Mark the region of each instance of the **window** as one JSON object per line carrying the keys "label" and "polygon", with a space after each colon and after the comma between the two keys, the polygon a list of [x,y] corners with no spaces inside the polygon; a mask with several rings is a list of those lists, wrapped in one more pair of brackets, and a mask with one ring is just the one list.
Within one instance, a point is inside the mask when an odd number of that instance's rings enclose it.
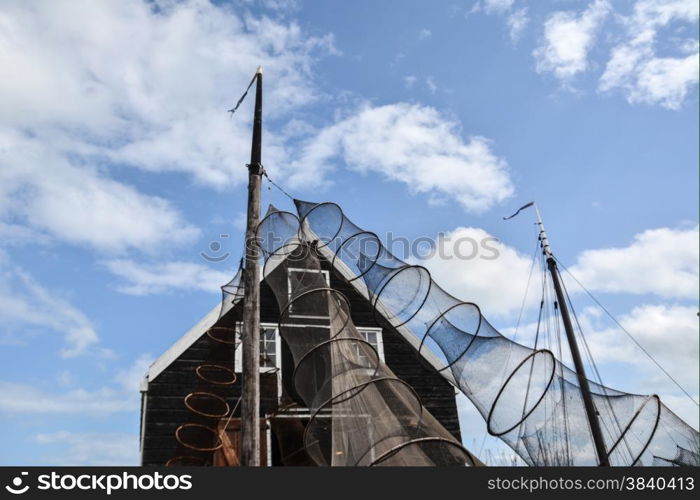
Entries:
{"label": "window", "polygon": [[[288,271],[287,281],[288,287],[288,297],[291,301],[293,288],[304,282],[304,275],[315,274],[321,274],[325,283],[325,286],[330,287],[330,283],[329,272],[325,270],[294,268],[289,268]],[[318,319],[328,319],[328,315],[318,315],[298,314],[294,314],[294,304],[290,304],[288,315],[293,318]],[[305,278],[309,281],[309,278]],[[313,283],[309,283],[310,286]]]}
{"label": "window", "polygon": [[260,344],[260,362],[261,368],[273,368],[277,367],[277,361],[278,357],[277,352],[277,328],[261,327]]}
{"label": "window", "polygon": [[[260,372],[270,372],[280,367],[280,346],[277,325],[263,324],[260,331]],[[242,371],[242,350],[239,344],[235,352],[234,370],[239,373]],[[240,343],[240,331],[243,325],[239,324],[237,335],[237,339]]]}
{"label": "window", "polygon": [[384,361],[384,355],[382,334],[382,330],[379,328],[357,327],[358,333],[371,345],[375,348],[381,361]]}

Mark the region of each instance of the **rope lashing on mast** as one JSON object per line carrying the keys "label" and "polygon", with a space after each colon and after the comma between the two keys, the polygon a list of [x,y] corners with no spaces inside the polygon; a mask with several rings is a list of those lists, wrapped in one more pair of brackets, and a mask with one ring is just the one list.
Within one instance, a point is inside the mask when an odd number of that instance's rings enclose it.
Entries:
{"label": "rope lashing on mast", "polygon": [[234,113],[236,112],[242,103],[245,99],[250,89],[255,82],[258,74],[257,70],[246,89],[233,108],[226,111],[231,114],[230,117],[232,118]]}

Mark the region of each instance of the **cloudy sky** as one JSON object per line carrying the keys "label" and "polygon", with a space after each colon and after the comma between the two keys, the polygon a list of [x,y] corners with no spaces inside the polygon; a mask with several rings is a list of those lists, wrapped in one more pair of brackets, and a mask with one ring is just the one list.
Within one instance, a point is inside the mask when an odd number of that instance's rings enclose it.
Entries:
{"label": "cloudy sky", "polygon": [[[426,259],[436,281],[461,298],[479,303],[487,319],[512,335],[525,290],[534,244],[531,212],[504,223],[501,218],[532,198],[540,205],[556,255],[696,399],[698,391],[698,3],[694,0],[497,0],[308,2],[289,0],[181,1],[5,0],[0,6],[0,369],[1,464],[138,464],[138,383],[149,364],[213,306],[240,258],[252,99],[232,119],[227,113],[260,63],[266,68],[264,163],[271,177],[299,199],[338,201],[357,224],[383,235],[443,238],[498,238],[499,259]],[[605,381],[624,390],[660,393],[668,405],[697,427],[697,409],[572,283],[573,298]],[[484,425],[464,401],[465,443],[473,448],[498,449],[494,439],[484,442]],[[525,339],[539,299],[530,294],[520,329]],[[263,202],[290,209],[287,198],[265,184]],[[200,257],[214,241],[228,258],[214,264]]]}

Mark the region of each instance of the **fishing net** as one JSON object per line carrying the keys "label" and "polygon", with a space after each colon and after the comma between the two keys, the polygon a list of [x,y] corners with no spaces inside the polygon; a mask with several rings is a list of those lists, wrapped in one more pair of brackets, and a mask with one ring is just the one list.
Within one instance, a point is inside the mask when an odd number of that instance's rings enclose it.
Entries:
{"label": "fishing net", "polygon": [[[528,465],[594,465],[598,463],[576,373],[557,360],[551,350],[527,348],[504,337],[484,318],[476,304],[458,300],[437,285],[425,267],[407,264],[391,254],[376,235],[355,226],[335,203],[312,203],[295,200],[300,222],[291,214],[267,217],[260,226],[268,237],[260,240],[271,264],[282,260],[300,241],[313,242],[317,251],[345,276],[371,302],[377,321],[389,324],[416,348],[425,359],[469,398],[486,421],[488,432],[504,440]],[[409,388],[389,379],[380,363],[375,369],[376,355],[360,341],[348,318],[347,305],[338,293],[325,289],[319,274],[310,273],[301,282],[293,282],[289,297],[283,283],[270,282],[281,306],[288,306],[280,323],[293,322],[291,309],[324,318],[324,323],[303,339],[293,327],[281,325],[282,333],[294,347],[300,392],[319,415],[329,411],[335,418],[316,421],[307,434],[309,448],[323,461],[334,464],[351,456],[364,464],[369,458],[353,448],[355,442],[363,450],[376,448],[375,457],[403,442],[412,443],[421,438],[405,430],[411,418],[433,425],[433,421],[418,405]],[[673,413],[656,395],[646,396],[623,392],[589,381],[593,399],[599,417],[611,465],[697,465],[698,432]],[[373,404],[385,404],[382,410],[393,416],[397,436],[378,425],[379,436],[368,434],[368,419],[380,410]],[[311,385],[306,376],[317,372],[317,385]],[[407,453],[415,451],[412,445],[402,448]],[[342,455],[326,455],[329,450],[339,451]],[[429,451],[421,445],[417,448],[427,456]],[[392,413],[397,404],[401,414]],[[363,386],[367,379],[378,381]],[[431,447],[441,441],[427,441]],[[352,351],[362,356],[348,356]]]}
{"label": "fishing net", "polygon": [[300,238],[299,221],[295,215],[271,209],[258,226],[257,237],[265,260],[264,275],[280,307],[279,331],[290,351],[294,365],[291,384],[296,395],[309,410],[311,415],[303,430],[302,443],[307,455],[318,465],[337,466],[382,466],[476,465],[475,459],[424,407],[412,387],[398,378],[381,360],[375,348],[362,337],[352,321],[348,299],[341,293],[329,286],[321,267],[317,246]]}

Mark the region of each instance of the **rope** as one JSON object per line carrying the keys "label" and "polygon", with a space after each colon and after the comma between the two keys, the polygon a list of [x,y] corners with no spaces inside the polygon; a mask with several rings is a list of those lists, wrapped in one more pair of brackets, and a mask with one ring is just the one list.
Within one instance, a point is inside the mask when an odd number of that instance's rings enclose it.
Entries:
{"label": "rope", "polygon": [[291,200],[294,201],[295,198],[292,196],[280,186],[271,179],[268,174],[265,168],[263,167],[262,169],[262,173],[268,181],[270,184],[274,186]]}
{"label": "rope", "polygon": [[606,314],[628,337],[672,382],[697,406],[700,406],[700,405],[674,378],[634,337],[630,332],[623,327],[620,323],[584,285],[557,259],[555,258],[557,262],[566,272],[585,292]]}
{"label": "rope", "polygon": [[244,100],[253,84],[255,82],[258,75],[258,74],[257,70],[250,82],[242,96],[239,99],[236,104],[233,108],[228,110],[227,112],[231,113],[231,118],[240,106]]}

